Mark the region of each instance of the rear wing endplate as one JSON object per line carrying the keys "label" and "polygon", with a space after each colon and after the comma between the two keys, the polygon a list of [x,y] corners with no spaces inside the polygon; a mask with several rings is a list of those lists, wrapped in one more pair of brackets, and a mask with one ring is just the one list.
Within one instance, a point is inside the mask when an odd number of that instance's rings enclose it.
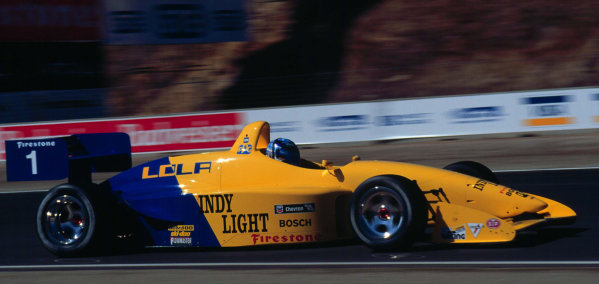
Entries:
{"label": "rear wing endplate", "polygon": [[94,134],[78,134],[64,137],[37,139],[9,140],[5,142],[6,150],[6,159],[7,181],[61,180],[68,177],[70,182],[91,182],[91,172],[116,172],[131,168],[131,146],[128,134],[124,133],[96,133]]}

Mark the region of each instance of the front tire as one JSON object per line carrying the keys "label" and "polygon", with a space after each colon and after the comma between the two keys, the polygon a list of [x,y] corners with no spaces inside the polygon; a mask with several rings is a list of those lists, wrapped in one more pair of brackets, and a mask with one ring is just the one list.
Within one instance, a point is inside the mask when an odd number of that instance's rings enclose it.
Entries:
{"label": "front tire", "polygon": [[461,161],[459,162],[453,163],[444,167],[444,169],[464,174],[468,175],[489,181],[493,183],[499,184],[499,180],[493,172],[489,168],[482,164],[477,162],[471,161]]}
{"label": "front tire", "polygon": [[98,236],[100,215],[99,210],[100,205],[94,193],[72,184],[62,184],[51,189],[39,205],[36,217],[37,230],[38,236],[44,247],[53,253],[59,256],[74,256],[84,254],[89,252],[96,247]]}
{"label": "front tire", "polygon": [[414,241],[422,235],[427,221],[426,201],[423,194],[414,182],[398,176],[377,176],[367,180],[358,187],[352,196],[350,207],[350,219],[352,227],[359,239],[373,249],[405,249],[411,246]]}

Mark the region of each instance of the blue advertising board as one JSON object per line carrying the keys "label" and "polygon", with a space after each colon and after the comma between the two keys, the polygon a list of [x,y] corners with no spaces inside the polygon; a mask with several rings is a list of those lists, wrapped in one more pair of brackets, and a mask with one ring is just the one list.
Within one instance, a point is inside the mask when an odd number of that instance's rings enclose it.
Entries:
{"label": "blue advertising board", "polygon": [[203,43],[241,41],[246,41],[247,18],[243,0],[202,1],[198,0],[146,0],[142,1],[130,0],[107,0],[104,5],[106,24],[104,31],[104,36],[106,43],[114,45],[125,44],[170,44]]}

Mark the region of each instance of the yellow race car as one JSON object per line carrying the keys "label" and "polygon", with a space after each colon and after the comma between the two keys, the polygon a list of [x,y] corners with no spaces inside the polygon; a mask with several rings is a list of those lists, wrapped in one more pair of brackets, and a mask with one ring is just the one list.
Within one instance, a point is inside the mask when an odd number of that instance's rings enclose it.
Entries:
{"label": "yellow race car", "polygon": [[[377,249],[401,249],[424,237],[435,243],[476,243],[507,242],[514,239],[517,231],[558,220],[573,221],[577,214],[566,206],[555,201],[502,186],[489,169],[475,162],[458,162],[441,169],[406,163],[382,161],[363,161],[356,157],[348,165],[338,166],[326,161],[316,163],[301,159],[294,145],[285,140],[280,146],[270,141],[270,128],[268,122],[260,121],[245,126],[231,150],[160,158],[131,168],[129,139],[127,135],[116,133],[77,135],[61,138],[15,141],[7,141],[9,180],[53,179],[69,176],[69,181],[50,190],[39,206],[37,217],[38,235],[44,246],[55,254],[68,256],[105,248],[107,243],[127,241],[150,246],[230,247],[324,242],[357,237],[368,246]],[[91,183],[91,172],[116,170],[123,171],[100,184]],[[52,161],[43,161],[41,157],[52,157]]]}

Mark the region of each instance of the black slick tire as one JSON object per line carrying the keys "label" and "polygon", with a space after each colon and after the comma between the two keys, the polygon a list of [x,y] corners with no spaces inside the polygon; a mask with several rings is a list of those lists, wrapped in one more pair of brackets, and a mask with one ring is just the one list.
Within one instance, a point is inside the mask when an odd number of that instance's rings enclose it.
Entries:
{"label": "black slick tire", "polygon": [[498,184],[500,182],[496,176],[489,168],[482,164],[477,162],[471,161],[462,161],[454,163],[448,165],[443,168],[444,169],[464,174],[486,180],[490,182]]}
{"label": "black slick tire", "polygon": [[72,184],[62,184],[51,189],[42,200],[37,211],[36,218],[37,234],[43,246],[55,255],[63,257],[79,256],[95,252],[99,249],[102,218],[100,210],[101,205],[93,189],[80,187]]}
{"label": "black slick tire", "polygon": [[424,195],[414,182],[399,176],[384,175],[373,177],[363,182],[352,195],[350,206],[350,221],[354,232],[360,240],[370,247],[376,250],[400,250],[409,248],[423,234],[427,221],[428,214]]}

